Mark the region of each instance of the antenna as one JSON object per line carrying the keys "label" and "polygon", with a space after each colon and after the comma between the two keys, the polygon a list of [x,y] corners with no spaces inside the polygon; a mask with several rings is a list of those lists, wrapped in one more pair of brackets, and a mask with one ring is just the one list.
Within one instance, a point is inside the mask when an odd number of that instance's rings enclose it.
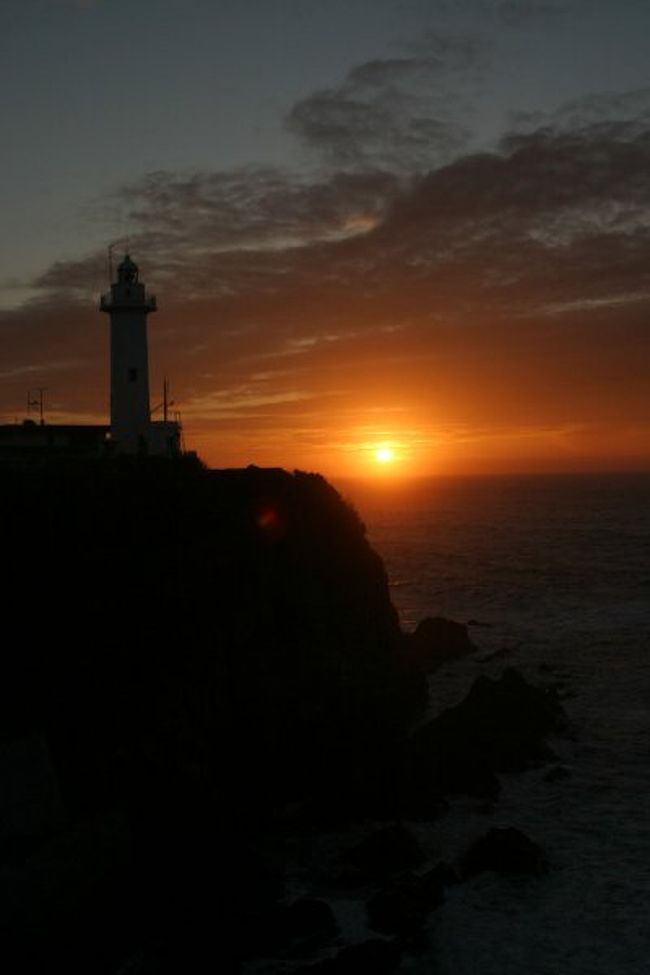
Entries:
{"label": "antenna", "polygon": [[[28,415],[31,410],[31,407],[39,407],[40,425],[44,425],[44,395],[43,395],[47,388],[45,387],[39,387],[28,390],[27,399],[27,409]],[[32,398],[33,394],[38,394],[38,398],[34,399]]]}
{"label": "antenna", "polygon": [[[125,239],[118,239],[108,244],[108,262],[109,284],[113,284],[113,249],[119,245],[117,244],[123,243]],[[128,243],[127,248],[128,250]]]}
{"label": "antenna", "polygon": [[163,401],[157,405],[150,411],[152,415],[162,408],[163,410],[163,418],[164,422],[167,422],[169,417],[169,407],[175,405],[173,400],[169,398],[169,382],[166,376],[163,380]]}

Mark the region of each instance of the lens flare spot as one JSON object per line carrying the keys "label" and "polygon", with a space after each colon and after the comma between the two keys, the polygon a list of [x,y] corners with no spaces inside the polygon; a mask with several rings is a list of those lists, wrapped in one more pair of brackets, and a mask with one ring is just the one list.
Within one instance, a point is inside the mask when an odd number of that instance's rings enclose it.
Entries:
{"label": "lens flare spot", "polygon": [[257,523],[260,528],[268,531],[278,529],[280,522],[279,513],[273,508],[269,507],[265,507],[257,514]]}

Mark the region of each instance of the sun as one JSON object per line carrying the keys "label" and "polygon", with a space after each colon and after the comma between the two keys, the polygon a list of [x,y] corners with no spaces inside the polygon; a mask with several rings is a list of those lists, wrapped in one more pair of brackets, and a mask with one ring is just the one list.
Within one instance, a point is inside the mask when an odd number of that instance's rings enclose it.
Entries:
{"label": "sun", "polygon": [[381,464],[388,464],[394,460],[394,451],[388,447],[380,447],[375,450],[374,455],[377,462]]}

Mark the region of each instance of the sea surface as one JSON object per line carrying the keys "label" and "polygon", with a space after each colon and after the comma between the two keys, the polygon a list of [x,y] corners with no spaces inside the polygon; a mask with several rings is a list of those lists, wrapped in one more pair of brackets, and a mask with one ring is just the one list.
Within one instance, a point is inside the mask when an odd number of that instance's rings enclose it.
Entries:
{"label": "sea surface", "polygon": [[433,712],[461,700],[478,673],[498,674],[505,666],[516,666],[534,682],[557,685],[574,731],[552,743],[566,774],[561,780],[547,781],[545,768],[502,778],[502,796],[492,809],[475,800],[453,800],[451,812],[439,822],[415,827],[429,855],[452,857],[492,826],[517,826],[544,848],[552,870],[543,878],[511,878],[486,873],[448,891],[448,901],[429,921],[430,947],[420,956],[407,958],[400,972],[452,975],[621,975],[650,973],[650,474],[630,474],[433,480],[405,486],[338,485],[365,521],[370,541],[386,562],[393,602],[406,629],[427,615],[441,615],[470,624],[470,633],[480,651],[471,658],[437,672],[431,680]]}

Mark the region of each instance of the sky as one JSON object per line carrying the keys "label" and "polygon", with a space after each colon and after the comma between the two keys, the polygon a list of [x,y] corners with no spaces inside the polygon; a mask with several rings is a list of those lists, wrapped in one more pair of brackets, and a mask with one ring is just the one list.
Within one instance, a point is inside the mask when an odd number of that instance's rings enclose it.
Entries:
{"label": "sky", "polygon": [[43,387],[48,422],[105,422],[108,414],[108,319],[97,311],[99,293],[108,289],[107,245],[131,253],[159,306],[149,330],[153,409],[166,374],[188,445],[212,466],[285,466],[343,477],[650,469],[650,4],[642,0],[191,0],[0,0],[1,205],[0,332],[0,422],[23,421],[29,389]]}

